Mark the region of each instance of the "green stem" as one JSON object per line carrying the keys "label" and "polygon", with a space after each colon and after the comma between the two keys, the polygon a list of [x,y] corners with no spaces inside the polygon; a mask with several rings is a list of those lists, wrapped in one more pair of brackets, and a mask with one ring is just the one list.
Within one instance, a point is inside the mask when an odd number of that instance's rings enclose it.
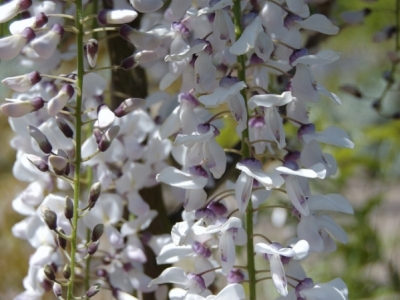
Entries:
{"label": "green stem", "polygon": [[[255,264],[254,255],[253,232],[253,208],[250,200],[246,212],[246,226],[245,224],[247,235],[247,263],[249,278],[249,300],[256,300],[256,287]],[[236,39],[239,39],[243,32],[243,29],[241,25],[241,0],[234,0],[234,4],[233,8],[234,18],[235,27]],[[242,141],[241,150],[243,158],[247,158],[250,157],[250,150],[247,142],[249,139],[249,132],[247,127],[242,133]],[[245,71],[246,71],[245,58],[244,54],[237,57],[237,61],[240,66],[237,71],[239,80],[245,82],[246,78]],[[244,88],[241,93],[245,101],[246,110],[248,115],[246,90]],[[247,120],[249,117],[247,115]]]}
{"label": "green stem", "polygon": [[76,16],[75,14],[76,26],[78,32],[76,36],[77,50],[77,76],[76,85],[78,89],[76,100],[75,123],[76,127],[75,148],[75,164],[74,187],[74,213],[72,222],[71,245],[71,260],[70,264],[71,272],[71,276],[69,282],[67,294],[67,300],[73,300],[73,294],[76,262],[77,240],[77,233],[79,214],[78,212],[79,208],[80,186],[81,178],[81,162],[82,158],[81,155],[82,133],[81,129],[82,127],[82,120],[81,116],[82,104],[83,77],[84,73],[83,50],[83,33],[84,35],[82,17],[82,0],[76,0]]}

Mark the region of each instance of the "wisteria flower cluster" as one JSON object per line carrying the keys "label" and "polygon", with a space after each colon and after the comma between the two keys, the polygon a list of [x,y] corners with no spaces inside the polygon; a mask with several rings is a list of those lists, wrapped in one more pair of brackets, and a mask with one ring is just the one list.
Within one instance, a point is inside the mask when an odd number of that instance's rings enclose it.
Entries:
{"label": "wisteria flower cluster", "polygon": [[[351,204],[339,194],[320,195],[313,193],[310,184],[332,176],[338,171],[334,156],[322,151],[321,144],[350,148],[354,146],[346,133],[338,127],[317,128],[308,116],[309,105],[317,105],[321,94],[340,105],[340,100],[313,77],[313,66],[332,63],[340,56],[330,49],[311,54],[302,45],[302,30],[335,36],[339,29],[323,14],[312,14],[304,0],[249,1],[229,0],[148,0],[114,1],[112,9],[100,9],[97,1],[49,1],[13,0],[1,6],[1,22],[8,22],[22,12],[24,17],[10,23],[11,36],[0,39],[0,59],[9,60],[18,57],[21,67],[31,69],[24,74],[3,79],[2,83],[15,92],[1,107],[15,133],[10,145],[18,152],[13,171],[15,178],[30,184],[12,201],[13,209],[27,217],[13,227],[13,235],[28,241],[35,251],[30,258],[28,274],[23,282],[25,290],[14,299],[21,300],[39,299],[51,289],[58,299],[89,299],[99,293],[108,299],[127,300],[152,294],[155,299],[267,299],[256,287],[257,282],[271,280],[280,299],[348,299],[346,284],[339,278],[320,284],[317,278],[309,278],[299,263],[314,252],[331,252],[336,250],[336,241],[347,243],[347,234],[325,211],[353,214]],[[145,99],[111,90],[102,69],[128,70],[144,67],[150,78],[159,79],[158,90]],[[287,201],[280,207],[290,212],[298,230],[290,240],[270,240],[268,232],[261,231],[257,215],[260,210],[277,208],[268,204],[268,199],[283,192]],[[164,208],[163,194],[171,206],[182,210],[181,219],[172,225],[171,233],[155,234],[148,229],[161,211],[150,206],[141,191],[159,187],[161,182],[165,191],[157,201]],[[114,32],[136,48],[131,56],[112,66],[97,66],[109,31]],[[149,277],[145,265],[151,260],[166,266],[157,278]],[[225,149],[219,135],[226,132],[240,141],[235,149]],[[123,99],[115,109],[105,103],[112,92]],[[64,74],[60,71],[64,61],[74,62],[73,69]],[[233,130],[226,127],[225,118],[236,122]],[[140,26],[136,28],[130,23],[140,17]]]}

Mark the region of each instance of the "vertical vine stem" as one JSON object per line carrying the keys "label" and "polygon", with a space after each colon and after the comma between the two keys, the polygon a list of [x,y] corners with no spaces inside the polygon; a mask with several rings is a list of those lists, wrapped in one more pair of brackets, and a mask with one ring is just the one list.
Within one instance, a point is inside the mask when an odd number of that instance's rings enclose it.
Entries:
{"label": "vertical vine stem", "polygon": [[[253,232],[253,210],[252,203],[250,200],[246,211],[246,219],[245,223],[247,235],[247,265],[249,277],[249,300],[256,300],[256,277],[254,255]],[[243,32],[243,29],[241,25],[241,0],[234,0],[234,4],[233,8],[235,29],[236,39],[239,39]],[[250,157],[250,150],[247,142],[249,137],[249,132],[247,126],[246,129],[242,131],[242,142],[241,149],[243,158],[247,158]],[[246,78],[245,71],[246,71],[245,58],[244,54],[237,57],[237,61],[240,66],[238,69],[238,76],[239,80],[245,82]],[[246,91],[244,88],[241,92],[244,99],[247,113],[247,118],[248,120],[248,115],[247,98]]]}
{"label": "vertical vine stem", "polygon": [[71,275],[69,281],[67,293],[67,300],[73,300],[73,294],[75,273],[76,261],[77,239],[77,231],[79,215],[78,213],[80,192],[81,170],[80,172],[82,159],[81,155],[82,133],[81,129],[82,125],[82,120],[81,116],[82,104],[83,77],[84,73],[83,50],[83,34],[84,36],[82,17],[82,0],[76,0],[75,2],[76,6],[75,25],[78,30],[76,35],[77,51],[77,77],[76,81],[77,91],[75,116],[76,134],[75,164],[74,185],[74,213],[72,222],[71,245],[71,259],[70,263]]}

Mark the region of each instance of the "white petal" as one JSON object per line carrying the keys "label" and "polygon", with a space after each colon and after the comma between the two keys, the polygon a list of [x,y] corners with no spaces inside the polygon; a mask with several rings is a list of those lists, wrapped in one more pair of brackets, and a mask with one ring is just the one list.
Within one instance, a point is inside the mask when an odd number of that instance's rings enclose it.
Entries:
{"label": "white petal", "polygon": [[254,48],[258,34],[263,31],[263,30],[260,17],[256,17],[252,22],[251,24],[247,26],[240,37],[230,48],[230,52],[233,54],[238,55],[242,55]]}
{"label": "white petal", "polygon": [[207,199],[207,195],[203,188],[199,189],[187,189],[185,195],[184,209],[188,212],[202,208],[205,204]]}
{"label": "white petal", "polygon": [[296,67],[296,72],[292,80],[292,95],[302,101],[308,102],[307,101],[315,103],[319,101],[319,96],[316,89],[314,77],[308,67],[302,64],[298,64]]}
{"label": "white petal", "polygon": [[192,47],[187,46],[187,48],[182,52],[178,54],[171,54],[166,56],[165,59],[166,62],[171,61],[180,61],[189,58],[191,58],[193,54],[199,53],[207,47],[207,43],[201,43]]}
{"label": "white petal", "polygon": [[300,63],[300,64],[309,65],[320,65],[329,64],[339,59],[340,58],[340,54],[334,51],[330,50],[323,50],[325,51],[321,51],[314,55],[309,55],[303,56],[295,60],[291,65],[295,66]]}
{"label": "white petal", "polygon": [[156,178],[158,182],[162,182],[172,186],[174,186],[186,189],[199,189],[203,188],[207,183],[208,179],[202,176],[198,176],[192,175],[188,173],[183,172],[173,167],[167,167],[162,171],[158,174]]}
{"label": "white petal", "polygon": [[188,280],[185,273],[181,268],[175,267],[171,267],[166,269],[157,277],[150,282],[149,286],[151,286],[155,284],[170,283],[174,283],[184,285]]}
{"label": "white petal", "polygon": [[221,262],[222,272],[225,275],[227,275],[234,265],[236,256],[235,251],[235,247],[234,242],[232,236],[232,234],[228,232],[223,232],[220,237],[219,246],[219,250]]}
{"label": "white petal", "polygon": [[295,253],[294,259],[299,260],[307,256],[308,252],[310,247],[308,242],[304,240],[300,240],[292,248]]}
{"label": "white petal", "polygon": [[249,108],[253,110],[254,109],[259,106],[264,107],[282,106],[287,104],[293,100],[292,93],[290,92],[284,92],[280,95],[272,94],[265,94],[252,96],[249,100],[248,104]]}
{"label": "white petal", "polygon": [[321,225],[323,227],[335,238],[342,243],[345,244],[348,242],[348,237],[345,231],[338,225],[336,223],[334,220],[327,216],[322,216],[320,217],[319,217],[318,221]]}
{"label": "white petal", "polygon": [[326,195],[313,195],[307,199],[310,210],[327,210],[341,212],[350,214],[354,213],[351,203],[347,199],[342,196],[338,194],[330,194]]}
{"label": "white petal", "polygon": [[242,81],[233,85],[228,88],[224,88],[220,87],[216,88],[214,92],[212,94],[199,97],[198,100],[207,107],[215,107],[222,103],[223,103],[233,96],[240,92],[240,90],[241,90],[246,87],[246,84]]}
{"label": "white petal", "polygon": [[230,300],[234,299],[239,300],[244,300],[245,298],[245,292],[243,286],[240,284],[234,283],[236,284],[230,284],[228,285],[219,292],[218,295],[212,298],[208,297],[205,299],[222,300]]}
{"label": "white petal", "polygon": [[268,257],[270,261],[270,270],[272,277],[273,282],[278,291],[282,296],[286,296],[288,294],[287,285],[287,280],[285,275],[285,271],[282,264],[280,257],[275,255],[268,255]]}
{"label": "white petal", "polygon": [[338,33],[339,32],[339,28],[338,27],[333,25],[331,21],[325,16],[320,14],[314,14],[305,20],[296,22],[300,25],[301,28],[315,31],[329,35],[334,35]]}
{"label": "white petal", "polygon": [[246,210],[251,194],[253,183],[253,178],[243,172],[242,171],[236,182],[235,189],[235,195],[237,202],[239,210],[242,214],[244,214]]}
{"label": "white petal", "polygon": [[336,127],[330,126],[321,132],[317,132],[313,134],[305,134],[304,133],[303,138],[306,143],[308,143],[312,140],[317,140],[317,141],[333,145],[341,147],[352,148],[354,148],[354,144],[350,139],[346,132],[342,129]]}
{"label": "white petal", "polygon": [[159,254],[156,259],[157,260],[157,264],[169,264],[177,262],[186,257],[192,256],[194,253],[191,245],[187,246],[177,246],[172,243],[164,246]]}

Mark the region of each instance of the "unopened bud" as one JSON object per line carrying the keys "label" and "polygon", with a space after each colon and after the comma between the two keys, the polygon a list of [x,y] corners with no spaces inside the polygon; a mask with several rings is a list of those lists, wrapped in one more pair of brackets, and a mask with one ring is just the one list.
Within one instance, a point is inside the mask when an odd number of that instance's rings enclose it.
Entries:
{"label": "unopened bud", "polygon": [[97,242],[101,237],[104,231],[104,225],[102,224],[97,224],[93,229],[91,235],[91,241],[93,242]]}
{"label": "unopened bud", "polygon": [[41,209],[42,215],[42,216],[46,224],[49,228],[51,230],[55,230],[57,227],[57,214],[53,211],[48,208],[49,207],[44,206],[43,205]]}
{"label": "unopened bud", "polygon": [[55,117],[57,125],[61,131],[64,135],[65,137],[69,138],[73,138],[74,134],[73,130],[72,129],[63,118],[56,115]]}
{"label": "unopened bud", "polygon": [[101,186],[100,182],[96,182],[98,183],[95,183],[91,186],[89,195],[89,199],[88,201],[91,208],[93,208],[99,197],[101,193]]}
{"label": "unopened bud", "polygon": [[65,205],[64,214],[67,219],[70,220],[73,218],[74,212],[74,207],[72,199],[68,196],[66,196],[65,199]]}
{"label": "unopened bud", "polygon": [[84,46],[84,52],[88,61],[89,65],[93,68],[96,66],[98,54],[98,49],[99,49],[97,40],[92,38],[93,39],[89,39]]}
{"label": "unopened bud", "polygon": [[101,128],[95,127],[93,129],[93,134],[95,138],[97,145],[100,142],[103,135],[102,131],[99,129]]}
{"label": "unopened bud", "polygon": [[64,34],[64,28],[59,24],[54,24],[50,30],[46,33],[32,41],[31,45],[34,50],[39,56],[40,57],[46,59],[51,57]]}
{"label": "unopened bud", "polygon": [[13,35],[5,37],[0,39],[0,59],[5,60],[10,60],[18,56],[27,43],[35,37],[35,33],[30,27],[24,29],[21,33],[17,33]]}
{"label": "unopened bud", "polygon": [[26,10],[32,5],[32,1],[30,0],[14,0],[6,3],[0,6],[0,12],[1,10],[0,17],[0,23],[4,23],[10,20],[19,13]]}
{"label": "unopened bud", "polygon": [[50,281],[54,281],[56,278],[54,270],[51,265],[46,264],[44,267],[44,270],[43,270],[46,276]]}
{"label": "unopened bud", "polygon": [[96,253],[98,249],[99,245],[99,244],[98,240],[97,242],[93,242],[88,246],[87,253],[90,255],[92,255]]}
{"label": "unopened bud", "polygon": [[117,125],[115,125],[107,130],[102,137],[99,143],[98,144],[98,149],[102,152],[103,152],[107,151],[115,137],[118,135],[120,127]]}
{"label": "unopened bud", "polygon": [[48,160],[55,174],[60,175],[60,176],[65,174],[66,169],[68,166],[68,161],[64,158],[60,156],[50,155]]}
{"label": "unopened bud", "polygon": [[[67,240],[60,235],[57,235],[58,244],[61,248],[65,250],[67,245]],[[65,234],[65,231],[61,228],[59,228],[58,231],[63,234]]]}
{"label": "unopened bud", "polygon": [[15,118],[24,116],[29,113],[41,109],[44,105],[44,100],[40,97],[36,97],[32,99],[27,101],[24,101],[16,99],[5,99],[10,102],[4,104],[0,106],[1,111],[6,115],[10,117],[14,117]]}
{"label": "unopened bud", "polygon": [[30,136],[34,138],[38,144],[40,149],[41,149],[44,153],[49,154],[52,152],[52,146],[45,135],[37,128],[33,126],[29,125],[28,124],[28,128]]}
{"label": "unopened bud", "polygon": [[98,283],[95,284],[88,289],[86,293],[86,297],[90,298],[97,294],[100,290],[101,289],[101,285]]}
{"label": "unopened bud", "polygon": [[53,289],[52,287],[54,293],[57,298],[60,297],[62,297],[62,289],[61,285],[55,282],[54,281],[53,287]]}
{"label": "unopened bud", "polygon": [[116,117],[122,117],[139,108],[145,104],[145,100],[141,98],[129,98],[125,100],[115,109],[114,113]]}
{"label": "unopened bud", "polygon": [[39,157],[34,155],[29,154],[25,154],[25,157],[37,168],[41,171],[43,172],[47,172],[49,169],[48,164],[43,160]]}
{"label": "unopened bud", "polygon": [[66,264],[63,269],[63,275],[65,279],[69,279],[71,275],[71,269],[69,265],[70,264]]}
{"label": "unopened bud", "polygon": [[17,92],[25,92],[29,90],[32,86],[41,81],[42,78],[39,72],[35,71],[34,71],[27,74],[13,77],[9,77],[2,80],[2,83],[8,87],[9,88]]}
{"label": "unopened bud", "polygon": [[139,64],[136,64],[135,60],[133,55],[126,58],[120,63],[120,67],[125,70],[130,70],[136,67]]}
{"label": "unopened bud", "polygon": [[134,10],[122,9],[124,10],[109,10],[103,9],[105,10],[101,10],[98,14],[98,20],[102,25],[109,24],[123,24],[132,22],[138,15],[138,13]]}

